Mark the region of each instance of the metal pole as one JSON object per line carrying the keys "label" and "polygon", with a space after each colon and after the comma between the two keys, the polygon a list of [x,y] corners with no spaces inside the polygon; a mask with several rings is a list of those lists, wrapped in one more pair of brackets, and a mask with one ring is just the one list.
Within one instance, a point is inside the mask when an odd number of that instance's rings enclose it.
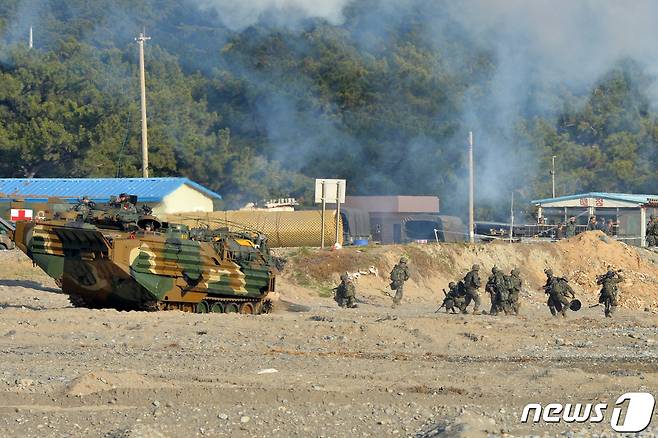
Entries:
{"label": "metal pole", "polygon": [[144,178],[149,178],[148,152],[147,123],[146,100],[145,78],[144,55],[144,42],[152,38],[145,36],[143,31],[135,40],[138,42],[139,50],[140,85],[141,97],[141,102],[142,148],[142,173]]}
{"label": "metal pole", "polygon": [[511,202],[511,208],[510,227],[509,234],[510,242],[512,242],[513,238],[514,218],[514,191],[512,191]]}
{"label": "metal pole", "polygon": [[339,232],[340,210],[340,182],[337,182],[336,203],[336,236],[335,243],[339,243]]}
{"label": "metal pole", "polygon": [[322,198],[321,221],[321,248],[324,249],[325,245],[325,218],[326,202],[325,181],[322,181],[322,189],[321,187],[322,194]]}
{"label": "metal pole", "polygon": [[646,208],[644,207],[640,207],[640,245],[641,247],[645,247],[647,246],[646,239]]}
{"label": "metal pole", "polygon": [[471,130],[468,139],[468,155],[469,177],[469,242],[474,244],[474,181],[473,158],[473,134]]}
{"label": "metal pole", "polygon": [[33,28],[34,27],[30,26],[29,31],[29,49],[32,49],[33,47]]}
{"label": "metal pole", "polygon": [[553,165],[551,172],[551,178],[553,182],[553,198],[555,198],[555,157],[558,155],[553,155],[551,158]]}

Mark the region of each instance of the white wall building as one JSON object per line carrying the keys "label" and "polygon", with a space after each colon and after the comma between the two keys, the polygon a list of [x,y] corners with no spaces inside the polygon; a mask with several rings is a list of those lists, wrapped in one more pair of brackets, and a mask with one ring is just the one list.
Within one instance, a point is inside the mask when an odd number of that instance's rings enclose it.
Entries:
{"label": "white wall building", "polygon": [[116,196],[124,192],[131,195],[137,195],[139,204],[145,203],[151,206],[156,214],[167,214],[183,212],[213,212],[214,202],[221,199],[220,195],[186,178],[180,177],[169,177],[167,178],[40,178],[22,179],[12,178],[0,179],[0,210],[3,204],[16,200],[24,200],[26,205],[33,203],[47,201],[47,197],[58,197],[70,202],[75,202],[83,196],[87,196],[96,203],[106,203],[111,196]]}

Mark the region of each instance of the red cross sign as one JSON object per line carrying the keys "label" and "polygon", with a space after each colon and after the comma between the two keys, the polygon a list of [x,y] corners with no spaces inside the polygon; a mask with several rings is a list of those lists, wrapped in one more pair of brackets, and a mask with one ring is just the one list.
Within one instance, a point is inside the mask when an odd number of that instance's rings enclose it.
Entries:
{"label": "red cross sign", "polygon": [[11,209],[10,216],[11,221],[15,222],[20,221],[28,221],[32,220],[33,216],[33,210],[29,209]]}

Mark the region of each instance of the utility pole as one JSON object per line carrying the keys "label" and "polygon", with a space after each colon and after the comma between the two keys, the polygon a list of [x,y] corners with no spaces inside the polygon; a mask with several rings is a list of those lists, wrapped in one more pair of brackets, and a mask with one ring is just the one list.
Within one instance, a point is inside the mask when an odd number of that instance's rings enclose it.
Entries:
{"label": "utility pole", "polygon": [[340,235],[339,234],[340,211],[341,189],[341,185],[340,181],[337,182],[336,197],[336,214],[335,243],[338,244]]}
{"label": "utility pole", "polygon": [[512,191],[511,196],[511,207],[510,224],[509,237],[511,243],[513,240],[514,218],[514,191]]}
{"label": "utility pole", "polygon": [[552,168],[551,172],[552,180],[552,197],[554,198],[556,197],[555,186],[555,161],[556,155],[553,155],[552,158]]}
{"label": "utility pole", "polygon": [[469,226],[469,242],[474,244],[474,185],[473,152],[473,134],[470,130],[468,138],[468,155],[469,177],[469,218],[468,222]]}
{"label": "utility pole", "polygon": [[29,49],[31,49],[33,48],[33,28],[34,27],[30,26],[29,31],[29,45],[28,43]]}
{"label": "utility pole", "polygon": [[141,99],[141,109],[142,143],[142,173],[144,178],[149,178],[148,159],[147,116],[146,109],[145,69],[144,64],[144,42],[152,38],[146,36],[144,30],[135,40],[138,42],[139,50],[140,83]]}
{"label": "utility pole", "polygon": [[325,245],[325,222],[326,200],[326,181],[322,180],[321,192],[322,196],[321,221],[321,249],[324,249]]}

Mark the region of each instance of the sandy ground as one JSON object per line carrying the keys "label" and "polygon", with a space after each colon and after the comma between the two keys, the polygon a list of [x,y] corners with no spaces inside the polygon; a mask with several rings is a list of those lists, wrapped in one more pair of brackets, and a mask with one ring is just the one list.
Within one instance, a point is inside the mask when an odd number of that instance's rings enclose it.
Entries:
{"label": "sandy ground", "polygon": [[[658,330],[653,310],[621,309],[614,319],[604,319],[600,308],[585,309],[564,319],[551,317],[538,292],[528,292],[520,317],[499,317],[432,313],[437,296],[423,295],[413,287],[402,306],[391,310],[390,301],[376,288],[383,280],[361,278],[362,302],[358,309],[338,309],[332,300],[315,295],[286,276],[280,280],[281,299],[274,314],[257,316],[129,312],[72,308],[56,287],[18,252],[0,252],[0,431],[7,437],[94,436],[117,437],[258,436],[324,436],[328,437],[391,436],[449,437],[456,436],[611,436],[610,415],[600,424],[520,424],[521,412],[526,403],[613,403],[618,396],[629,391],[648,391],[658,397]],[[656,413],[644,436],[654,436],[658,431]]]}

